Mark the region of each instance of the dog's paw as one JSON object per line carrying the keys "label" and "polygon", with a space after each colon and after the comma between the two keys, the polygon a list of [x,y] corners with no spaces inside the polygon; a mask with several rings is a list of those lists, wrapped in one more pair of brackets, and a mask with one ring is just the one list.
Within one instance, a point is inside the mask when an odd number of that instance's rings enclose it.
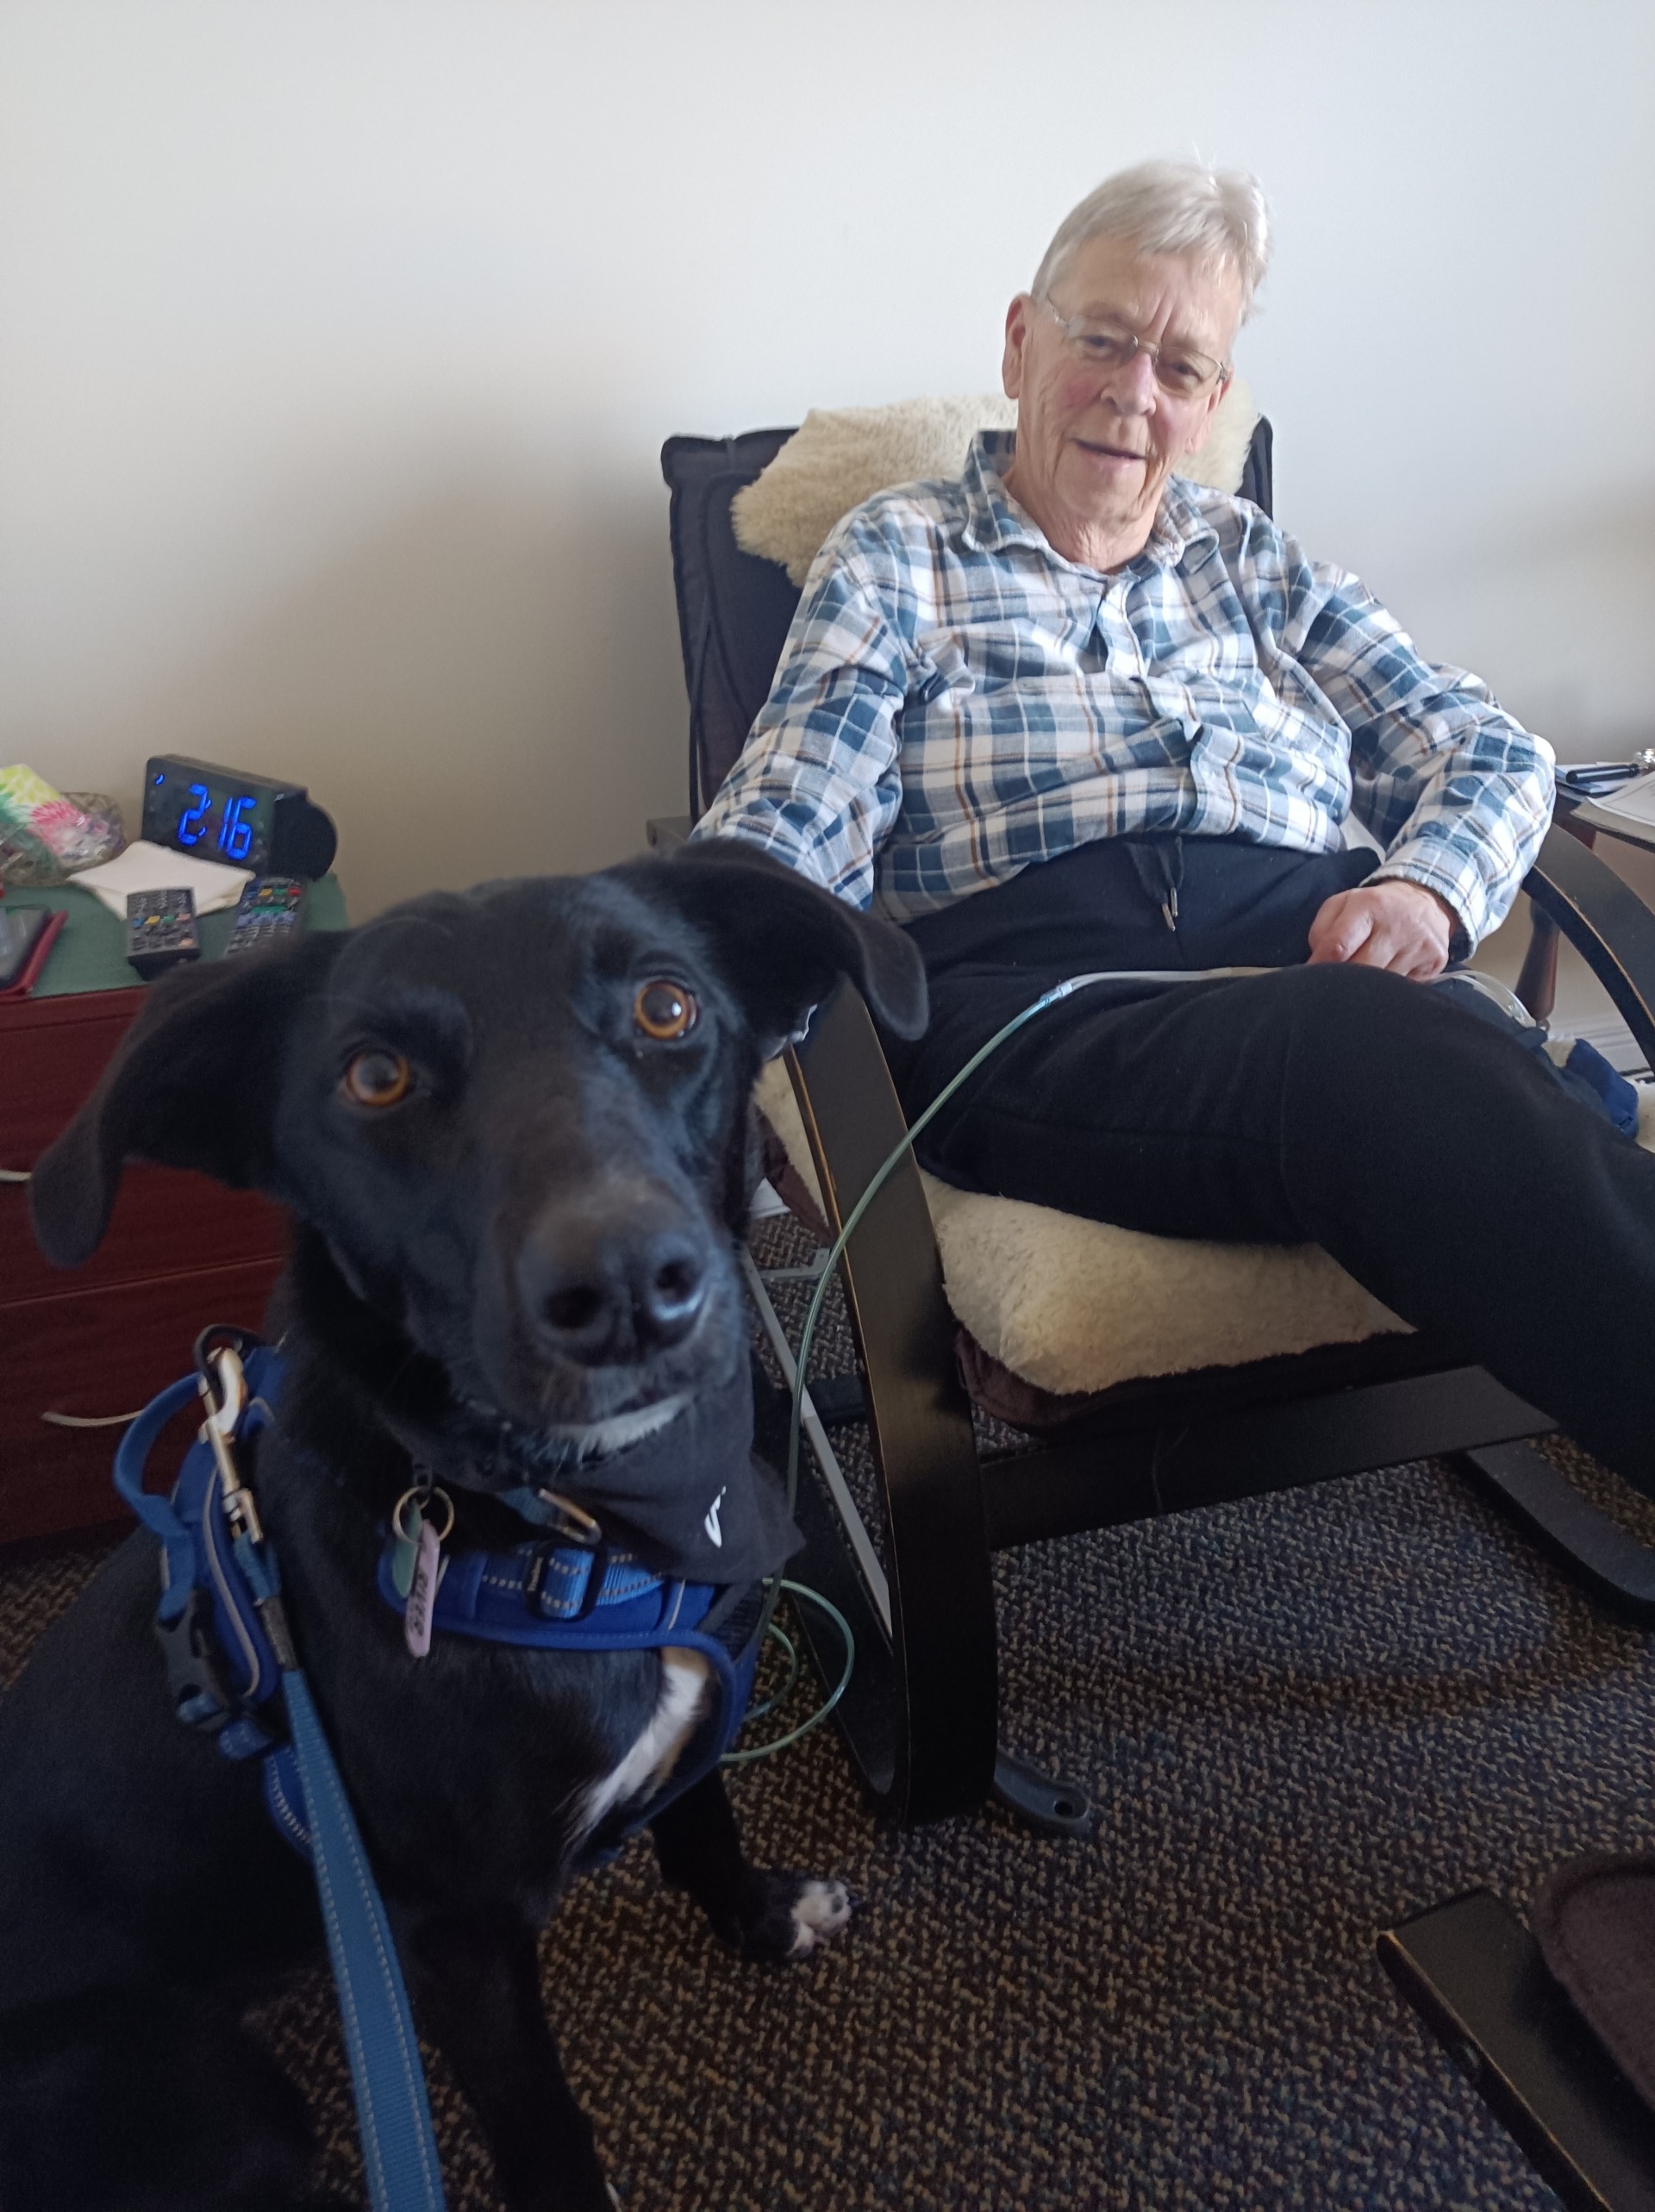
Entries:
{"label": "dog's paw", "polygon": [[834,1938],[848,1923],[852,1912],[851,1900],[844,1886],[835,1880],[803,1879],[790,1910],[796,1933],[786,1957],[803,1958],[820,1943]]}
{"label": "dog's paw", "polygon": [[802,1959],[820,1944],[837,1934],[847,1924],[852,1910],[850,1897],[841,1884],[784,1872],[756,1874],[752,1893],[736,1928],[719,1930],[748,1958],[784,1961]]}

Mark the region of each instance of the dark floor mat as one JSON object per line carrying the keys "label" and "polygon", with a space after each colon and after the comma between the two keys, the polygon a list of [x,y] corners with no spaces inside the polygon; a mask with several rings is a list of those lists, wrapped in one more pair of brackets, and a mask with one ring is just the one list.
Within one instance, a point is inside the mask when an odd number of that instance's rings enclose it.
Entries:
{"label": "dark floor mat", "polygon": [[1569,1862],[1549,1877],[1534,1899],[1530,1915],[1532,1930],[1552,1971],[1621,2070],[1648,2103],[1655,2108],[1655,1854],[1597,1853]]}

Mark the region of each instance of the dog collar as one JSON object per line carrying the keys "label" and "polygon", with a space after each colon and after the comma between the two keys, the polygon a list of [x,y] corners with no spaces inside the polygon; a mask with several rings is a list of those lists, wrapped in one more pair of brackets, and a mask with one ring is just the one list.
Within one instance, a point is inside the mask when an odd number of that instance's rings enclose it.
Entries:
{"label": "dog collar", "polygon": [[[602,1545],[594,1549],[545,1541],[524,1543],[508,1551],[459,1550],[444,1553],[443,1570],[432,1609],[432,1631],[546,1648],[564,1647],[565,1640],[557,1632],[564,1624],[592,1620],[601,1613],[605,1634],[622,1627],[665,1630],[687,1615],[697,1622],[709,1609],[717,1588],[654,1574],[632,1554]],[[376,1578],[380,1597],[401,1615],[408,1602],[397,1588],[394,1572],[395,1539],[389,1536],[379,1557]]]}

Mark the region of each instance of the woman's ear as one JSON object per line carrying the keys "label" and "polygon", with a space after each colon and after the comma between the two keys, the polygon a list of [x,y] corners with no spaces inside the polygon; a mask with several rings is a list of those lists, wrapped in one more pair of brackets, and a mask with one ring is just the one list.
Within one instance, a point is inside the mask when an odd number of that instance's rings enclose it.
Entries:
{"label": "woman's ear", "polygon": [[800,1028],[810,1008],[825,997],[839,974],[848,975],[862,992],[877,1020],[900,1038],[917,1037],[925,1028],[928,1011],[923,963],[916,947],[900,928],[862,913],[763,853],[733,840],[707,839],[678,848],[664,859],[642,861],[626,872],[647,897],[669,901],[714,943],[724,974],[746,1011],[764,1053],[771,1053]]}
{"label": "woman's ear", "polygon": [[332,965],[343,935],[329,934],[306,940],[290,953],[214,962],[176,972],[149,987],[143,1007],[89,1100],[35,1165],[30,1181],[30,1207],[37,1241],[54,1265],[77,1266],[93,1255],[107,1228],[128,1157],[203,1172],[233,1187],[268,1185],[272,1169],[272,1129],[286,1042],[296,1015]]}

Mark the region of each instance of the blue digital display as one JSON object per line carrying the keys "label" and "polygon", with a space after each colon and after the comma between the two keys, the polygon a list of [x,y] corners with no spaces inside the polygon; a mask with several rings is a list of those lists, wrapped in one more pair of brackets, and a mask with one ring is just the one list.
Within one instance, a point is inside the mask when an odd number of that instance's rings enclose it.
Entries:
{"label": "blue digital display", "polygon": [[144,811],[144,834],[153,840],[232,865],[258,867],[267,862],[274,820],[274,791],[263,782],[252,788],[207,767],[186,762],[153,772]]}

